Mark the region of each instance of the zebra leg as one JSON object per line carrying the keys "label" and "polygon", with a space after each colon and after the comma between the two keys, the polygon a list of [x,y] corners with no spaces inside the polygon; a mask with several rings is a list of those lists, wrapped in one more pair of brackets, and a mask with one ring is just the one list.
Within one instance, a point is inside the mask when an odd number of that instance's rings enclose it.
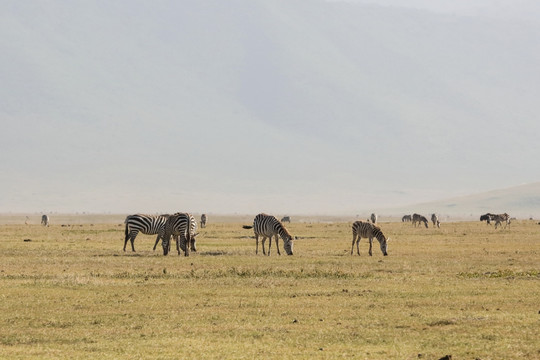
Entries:
{"label": "zebra leg", "polygon": [[153,248],[153,250],[154,252],[158,244],[161,237],[161,236],[159,233],[156,239],[155,244]]}
{"label": "zebra leg", "polygon": [[265,244],[266,240],[266,236],[263,236],[262,241],[262,245],[263,255],[266,255]]}
{"label": "zebra leg", "polygon": [[371,236],[369,239],[369,256],[372,256],[372,245],[373,239]]}
{"label": "zebra leg", "polygon": [[356,239],[356,235],[354,233],[353,236],[351,251],[351,255],[353,255],[353,252]]}
{"label": "zebra leg", "polygon": [[280,252],[278,243],[279,235],[276,234],[275,241],[276,246],[278,255],[281,255]]}
{"label": "zebra leg", "polygon": [[268,254],[266,255],[270,256],[270,253],[272,241],[272,236],[269,236],[268,240],[269,239]]}
{"label": "zebra leg", "polygon": [[259,241],[259,237],[256,233],[255,237],[256,239],[256,256],[258,253]]}

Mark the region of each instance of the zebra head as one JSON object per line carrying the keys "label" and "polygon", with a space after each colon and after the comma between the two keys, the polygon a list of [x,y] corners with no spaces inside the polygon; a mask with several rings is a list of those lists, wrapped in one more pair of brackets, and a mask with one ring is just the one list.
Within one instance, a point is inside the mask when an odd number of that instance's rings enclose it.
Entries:
{"label": "zebra head", "polygon": [[388,241],[391,239],[389,238],[384,238],[384,236],[382,241],[380,241],[380,248],[384,256],[386,256],[388,255],[387,251]]}
{"label": "zebra head", "polygon": [[287,235],[283,237],[282,238],[284,242],[284,248],[288,256],[289,255],[293,255],[293,243],[294,237],[290,235]]}

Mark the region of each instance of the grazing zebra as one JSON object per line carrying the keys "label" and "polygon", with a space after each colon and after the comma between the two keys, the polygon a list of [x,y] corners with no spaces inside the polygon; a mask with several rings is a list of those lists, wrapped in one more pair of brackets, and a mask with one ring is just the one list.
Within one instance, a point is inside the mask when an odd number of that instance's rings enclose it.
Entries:
{"label": "grazing zebra", "polygon": [[202,213],[200,222],[201,228],[205,228],[206,227],[207,219],[207,215]]}
{"label": "grazing zebra", "polygon": [[379,227],[369,222],[357,221],[353,223],[352,228],[353,238],[352,242],[351,255],[353,255],[354,246],[356,242],[357,254],[360,255],[359,248],[359,243],[362,237],[369,239],[369,256],[372,256],[372,245],[373,237],[377,238],[380,244],[380,248],[384,256],[387,256],[387,241],[390,240],[386,238]]}
{"label": "grazing zebra", "polygon": [[499,224],[499,226],[502,226],[502,222],[505,222],[505,230],[510,223],[510,218],[508,214],[506,213],[502,214],[499,214],[493,215],[492,220],[495,221],[495,230]]}
{"label": "grazing zebra", "polygon": [[402,222],[411,222],[412,220],[412,216],[410,215],[404,215],[402,218]]}
{"label": "grazing zebra", "polygon": [[[283,242],[283,247],[288,255],[293,255],[293,237],[283,225],[280,221],[277,220],[274,216],[261,213],[254,218],[253,226],[243,225],[244,230],[253,228],[256,240],[256,254],[258,254],[259,236],[262,236],[262,246],[263,254],[270,256],[270,250],[273,236],[275,236],[275,241],[278,255],[282,255],[280,253],[278,241],[278,236],[282,238]],[[267,238],[269,239],[268,254],[265,251],[265,242]]]}
{"label": "grazing zebra", "polygon": [[156,215],[135,214],[133,215],[128,215],[125,220],[125,239],[123,251],[126,251],[126,247],[128,240],[131,242],[132,251],[135,252],[134,241],[139,232],[148,235],[154,235],[159,234],[156,240],[156,244],[159,240],[160,236],[160,232],[164,226],[169,216],[168,214]]}
{"label": "grazing zebra", "polygon": [[172,235],[176,240],[176,246],[178,254],[180,255],[180,249],[184,251],[184,256],[189,256],[190,250],[197,251],[196,247],[197,225],[195,218],[190,213],[176,213],[168,218],[162,231],[160,234],[162,241],[163,252],[164,256],[168,255],[170,248],[170,239]]}
{"label": "grazing zebra", "polygon": [[290,223],[291,222],[290,217],[291,216],[284,216],[281,220],[282,224],[283,222],[287,222]]}
{"label": "grazing zebra", "polygon": [[46,226],[48,227],[49,225],[49,219],[48,215],[42,215],[41,221],[41,225]]}
{"label": "grazing zebra", "polygon": [[417,223],[419,226],[422,221],[427,229],[428,227],[428,222],[427,218],[421,215],[415,213],[414,215],[413,213],[412,220],[413,226],[417,227]]}
{"label": "grazing zebra", "polygon": [[372,223],[375,224],[377,223],[377,214],[373,213],[372,213],[370,217]]}
{"label": "grazing zebra", "polygon": [[434,212],[431,217],[431,221],[432,221],[434,227],[437,226],[437,228],[440,228],[440,222],[437,215]]}

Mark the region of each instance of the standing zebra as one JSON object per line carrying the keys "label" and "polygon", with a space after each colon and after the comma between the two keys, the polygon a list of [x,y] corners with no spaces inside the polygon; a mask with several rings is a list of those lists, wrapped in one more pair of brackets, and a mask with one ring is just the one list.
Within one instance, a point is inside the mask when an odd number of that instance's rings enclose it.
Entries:
{"label": "standing zebra", "polygon": [[291,216],[284,216],[281,220],[282,224],[283,222],[287,222],[290,223],[291,222],[290,217]]}
{"label": "standing zebra", "polygon": [[428,222],[427,218],[421,215],[415,213],[414,215],[413,213],[412,220],[413,226],[417,227],[417,223],[419,226],[422,221],[427,229],[428,227]]}
{"label": "standing zebra", "polygon": [[176,246],[178,254],[180,255],[180,249],[184,251],[184,256],[189,256],[190,252],[190,249],[196,252],[196,248],[197,224],[195,219],[190,213],[176,213],[168,218],[161,234],[164,257],[170,252],[170,240],[171,236],[174,236],[176,240]]}
{"label": "standing zebra", "polygon": [[205,228],[206,227],[207,219],[207,215],[202,213],[200,222],[201,228]]}
{"label": "standing zebra", "polygon": [[437,228],[440,228],[440,222],[437,215],[434,212],[431,217],[431,221],[432,221],[434,227],[437,226]]}
{"label": "standing zebra", "polygon": [[48,215],[42,215],[41,221],[41,225],[46,226],[48,227],[49,225],[49,219]]}
{"label": "standing zebra", "polygon": [[273,236],[275,236],[275,241],[278,255],[282,255],[280,253],[278,241],[278,236],[282,238],[283,242],[283,247],[288,255],[293,255],[293,237],[283,225],[280,221],[277,220],[274,216],[261,213],[254,218],[253,226],[243,225],[244,230],[253,228],[256,240],[256,254],[258,254],[259,236],[262,236],[262,246],[263,254],[267,255],[265,251],[265,242],[267,238],[269,238],[268,255],[270,255],[270,250]]}
{"label": "standing zebra", "polygon": [[[139,232],[148,235],[152,235],[159,234],[156,240],[156,244],[159,240],[160,236],[160,232],[164,226],[169,216],[168,214],[160,215],[155,215],[136,214],[132,215],[128,215],[125,220],[125,239],[123,251],[126,251],[126,246],[129,239],[131,243],[132,251],[135,252],[134,241]],[[154,248],[155,251],[155,245]]]}
{"label": "standing zebra", "polygon": [[410,215],[404,215],[402,218],[402,222],[411,222],[412,220],[412,216]]}
{"label": "standing zebra", "polygon": [[354,246],[356,242],[357,254],[360,255],[359,248],[359,243],[362,237],[369,239],[369,256],[372,256],[372,245],[373,237],[377,238],[380,244],[380,248],[384,256],[387,256],[387,241],[390,240],[386,238],[379,227],[369,222],[357,221],[353,223],[352,228],[353,238],[352,242],[351,255],[353,255]]}
{"label": "standing zebra", "polygon": [[372,213],[370,217],[372,223],[375,224],[377,223],[377,214],[373,213]]}
{"label": "standing zebra", "polygon": [[492,220],[496,221],[495,222],[495,230],[499,224],[500,227],[501,225],[502,227],[502,222],[505,222],[505,230],[510,223],[510,218],[508,214],[506,213],[502,214],[499,214],[493,215]]}

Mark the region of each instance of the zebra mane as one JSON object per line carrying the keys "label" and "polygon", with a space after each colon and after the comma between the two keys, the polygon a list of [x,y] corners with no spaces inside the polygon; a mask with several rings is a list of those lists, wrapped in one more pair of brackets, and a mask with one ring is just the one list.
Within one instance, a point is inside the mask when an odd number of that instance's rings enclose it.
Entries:
{"label": "zebra mane", "polygon": [[284,234],[285,235],[290,238],[292,238],[292,236],[288,231],[283,224],[279,223],[279,232],[281,237],[283,238]]}

